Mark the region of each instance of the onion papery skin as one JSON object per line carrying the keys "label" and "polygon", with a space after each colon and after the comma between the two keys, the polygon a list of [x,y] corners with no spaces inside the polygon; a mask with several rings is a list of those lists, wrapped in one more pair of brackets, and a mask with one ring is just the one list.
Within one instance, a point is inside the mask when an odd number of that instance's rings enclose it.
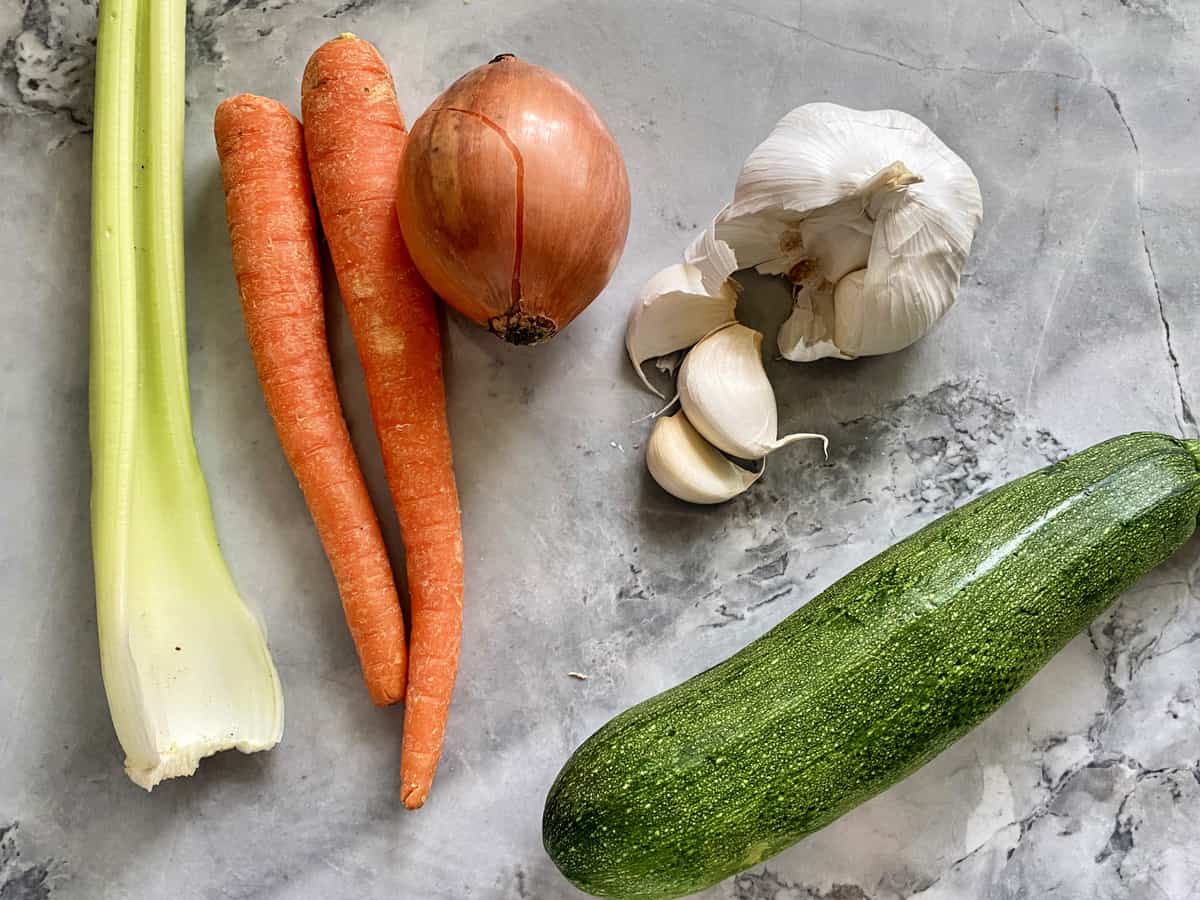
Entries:
{"label": "onion papery skin", "polygon": [[550,71],[505,54],[466,74],[447,89],[413,125],[402,156],[397,208],[404,237],[418,270],[446,303],[513,344],[536,344],[557,334],[600,294],[616,269],[628,234],[630,211],[629,181],[620,150],[599,115],[578,91]]}

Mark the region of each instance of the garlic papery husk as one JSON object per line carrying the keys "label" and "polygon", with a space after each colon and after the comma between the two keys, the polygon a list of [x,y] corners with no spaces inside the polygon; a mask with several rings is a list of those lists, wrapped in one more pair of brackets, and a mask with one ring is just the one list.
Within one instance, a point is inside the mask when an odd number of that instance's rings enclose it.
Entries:
{"label": "garlic papery husk", "polygon": [[824,435],[804,433],[777,438],[777,410],[775,396],[763,366],[761,356],[762,334],[736,322],[712,333],[695,345],[685,358],[678,377],[678,390],[681,407],[694,428],[714,446],[732,456],[742,459],[761,459],[774,450],[799,440],[818,439],[829,445]]}
{"label": "garlic papery husk", "polygon": [[[703,285],[710,292],[737,270],[753,267],[766,274],[787,274],[795,285],[795,309],[779,335],[780,352],[789,359],[805,361],[828,357],[848,358],[894,352],[922,337],[955,301],[962,270],[983,212],[978,183],[969,167],[924,124],[908,114],[893,110],[859,111],[827,103],[813,103],[792,110],[749,157],[739,177],[733,200],[686,252],[685,259],[700,270]],[[836,287],[849,273],[864,270],[861,287],[853,282],[852,307],[840,311]]]}
{"label": "garlic papery husk", "polygon": [[645,386],[660,397],[665,396],[651,385],[642,368],[644,361],[688,348],[718,327],[734,321],[737,295],[734,282],[727,280],[719,284],[711,294],[706,292],[699,269],[685,263],[669,266],[656,274],[647,282],[631,314],[626,335],[626,347],[631,360]]}
{"label": "garlic papery husk", "polygon": [[647,444],[647,466],[654,480],[666,491],[679,499],[695,504],[715,504],[724,502],[744,492],[760,478],[763,470],[752,472],[735,465],[704,439],[689,422],[683,412],[657,420]]}
{"label": "garlic papery husk", "polygon": [[788,219],[767,212],[758,217],[747,217],[734,221],[728,220],[730,206],[727,206],[718,213],[711,226],[695,238],[685,253],[685,262],[699,270],[704,291],[715,295],[728,280],[730,275],[739,269],[765,267],[763,274],[782,274],[788,267],[778,268],[781,255],[780,246],[789,233],[798,246],[799,235],[789,231]]}

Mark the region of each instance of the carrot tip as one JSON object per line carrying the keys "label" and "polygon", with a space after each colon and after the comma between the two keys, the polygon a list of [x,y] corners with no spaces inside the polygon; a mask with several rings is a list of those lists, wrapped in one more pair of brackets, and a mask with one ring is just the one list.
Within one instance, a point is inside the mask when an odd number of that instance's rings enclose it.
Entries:
{"label": "carrot tip", "polygon": [[419,809],[424,803],[427,796],[427,790],[423,790],[419,785],[416,784],[404,785],[401,792],[401,800],[406,809],[411,810]]}
{"label": "carrot tip", "polygon": [[403,702],[404,696],[404,691],[402,684],[398,691],[394,688],[390,687],[384,688],[374,688],[369,684],[368,686],[372,702],[376,707],[385,708],[393,706]]}

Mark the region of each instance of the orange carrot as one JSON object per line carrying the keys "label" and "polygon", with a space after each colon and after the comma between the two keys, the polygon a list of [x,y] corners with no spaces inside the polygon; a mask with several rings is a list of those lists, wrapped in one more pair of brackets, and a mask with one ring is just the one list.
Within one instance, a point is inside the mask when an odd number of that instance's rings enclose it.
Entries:
{"label": "orange carrot", "polygon": [[309,60],[303,76],[302,107],[309,166],[319,211],[363,369],[384,463],[405,546],[412,621],[409,686],[407,690],[401,770],[401,797],[410,810],[422,805],[431,786],[441,752],[458,661],[462,618],[463,557],[460,515],[445,404],[440,333],[434,297],[414,267],[402,237],[395,208],[399,162],[406,133],[388,68],[371,43],[347,34],[321,45]]}
{"label": "orange carrot", "polygon": [[335,577],[370,696],[380,707],[401,701],[405,693],[406,655],[403,618],[394,578],[377,519],[342,414],[326,340],[323,294],[314,215],[300,123],[278,101],[242,94],[222,102],[215,113],[214,129],[222,172],[234,264],[249,342],[267,405],[287,460],[298,480]]}

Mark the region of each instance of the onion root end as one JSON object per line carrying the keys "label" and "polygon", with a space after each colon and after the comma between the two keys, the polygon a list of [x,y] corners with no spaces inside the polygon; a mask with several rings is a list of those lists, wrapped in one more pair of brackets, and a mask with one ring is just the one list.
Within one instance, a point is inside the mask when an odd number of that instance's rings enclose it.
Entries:
{"label": "onion root end", "polygon": [[509,343],[519,346],[529,346],[544,342],[554,336],[558,332],[558,327],[554,320],[546,316],[525,313],[517,310],[489,319],[488,326],[491,332]]}

